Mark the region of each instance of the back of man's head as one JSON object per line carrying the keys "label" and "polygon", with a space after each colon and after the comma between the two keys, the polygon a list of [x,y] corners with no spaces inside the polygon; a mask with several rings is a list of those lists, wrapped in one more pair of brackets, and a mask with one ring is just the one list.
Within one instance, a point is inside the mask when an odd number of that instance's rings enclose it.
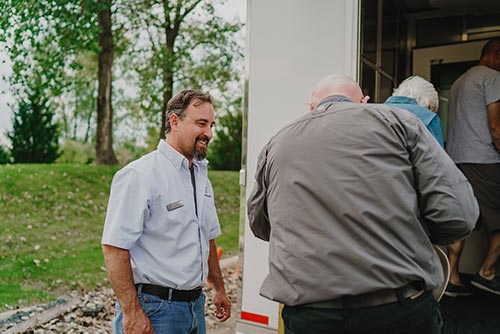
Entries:
{"label": "back of man's head", "polygon": [[488,41],[483,47],[481,54],[481,58],[479,64],[500,71],[500,37],[496,37]]}
{"label": "back of man's head", "polygon": [[310,110],[314,110],[320,101],[329,96],[335,95],[339,95],[344,96],[350,99],[355,103],[366,102],[364,98],[361,89],[357,83],[351,77],[341,74],[332,74],[323,78],[316,86],[312,95],[310,105]]}
{"label": "back of man's head", "polygon": [[433,85],[428,81],[418,76],[411,76],[404,80],[394,91],[392,95],[395,96],[403,96],[415,99],[420,105],[431,110],[432,112],[438,112],[439,102],[438,94]]}
{"label": "back of man's head", "polygon": [[494,38],[488,41],[483,47],[481,53],[481,58],[485,57],[486,56],[495,52],[495,51],[500,49],[500,37],[498,38]]}

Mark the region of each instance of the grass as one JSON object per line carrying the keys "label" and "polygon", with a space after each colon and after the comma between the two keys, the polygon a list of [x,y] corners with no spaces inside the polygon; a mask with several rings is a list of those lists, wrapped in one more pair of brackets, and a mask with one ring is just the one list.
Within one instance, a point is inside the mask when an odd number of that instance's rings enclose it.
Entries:
{"label": "grass", "polygon": [[[60,295],[75,289],[88,290],[100,284],[108,285],[100,243],[111,179],[118,168],[106,166],[72,165],[56,164],[48,165],[40,164],[0,165],[0,311],[17,306],[21,307],[37,302],[45,302],[54,300]],[[217,171],[209,171],[215,194],[215,198],[223,234],[216,241],[218,246],[222,247],[226,256],[236,253],[238,245],[239,207],[239,189],[237,172]]]}

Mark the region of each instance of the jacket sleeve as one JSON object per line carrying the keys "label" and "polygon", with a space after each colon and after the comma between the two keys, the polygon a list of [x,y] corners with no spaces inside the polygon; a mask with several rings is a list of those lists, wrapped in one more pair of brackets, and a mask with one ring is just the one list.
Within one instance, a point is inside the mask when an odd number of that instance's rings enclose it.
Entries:
{"label": "jacket sleeve", "polygon": [[250,227],[256,237],[265,241],[269,241],[271,228],[268,215],[267,204],[267,198],[266,194],[267,190],[267,181],[265,176],[266,172],[267,152],[267,145],[258,156],[257,168],[255,176],[255,184],[247,202],[247,208]]}
{"label": "jacket sleeve", "polygon": [[411,126],[416,131],[410,137],[408,148],[412,162],[419,202],[418,202],[421,219],[428,231],[432,242],[441,245],[449,244],[465,238],[472,232],[479,215],[479,208],[470,183],[446,153],[428,131],[424,131],[424,127],[417,122]]}

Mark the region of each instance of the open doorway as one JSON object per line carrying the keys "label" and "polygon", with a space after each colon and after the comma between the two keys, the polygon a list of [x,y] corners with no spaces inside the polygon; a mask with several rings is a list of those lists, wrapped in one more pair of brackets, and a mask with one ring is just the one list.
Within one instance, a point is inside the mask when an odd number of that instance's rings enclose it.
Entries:
{"label": "open doorway", "polygon": [[[403,80],[410,75],[416,74],[413,67],[414,53],[418,49],[480,41],[484,41],[492,37],[500,36],[500,1],[486,0],[479,1],[475,0],[360,0],[360,32],[359,47],[360,53],[359,80],[365,94],[371,96],[371,102],[380,103],[392,94],[392,90]],[[477,52],[473,60],[480,58]],[[425,77],[432,82],[433,78]]]}
{"label": "open doorway", "polygon": [[[393,89],[403,80],[410,75],[419,75],[432,82],[438,91],[440,102],[439,115],[442,121],[445,139],[447,130],[447,115],[449,91],[454,81],[463,73],[478,62],[482,47],[489,38],[500,36],[500,1],[486,0],[481,1],[473,0],[360,0],[359,81],[365,95],[371,96],[370,102],[381,103],[392,94]],[[475,333],[488,334],[499,333],[500,323],[500,297],[477,290],[473,296],[452,298],[444,297],[440,302],[445,325],[444,333]],[[467,241],[461,258],[460,269],[467,276],[478,271],[486,250],[486,231],[480,230],[474,232]]]}

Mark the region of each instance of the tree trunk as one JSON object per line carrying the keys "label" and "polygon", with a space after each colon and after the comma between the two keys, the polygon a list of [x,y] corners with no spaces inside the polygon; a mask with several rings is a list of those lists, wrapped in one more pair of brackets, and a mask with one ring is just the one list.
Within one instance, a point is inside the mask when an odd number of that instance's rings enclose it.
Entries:
{"label": "tree trunk", "polygon": [[161,123],[160,138],[164,139],[165,135],[167,115],[167,102],[172,98],[173,94],[173,72],[168,63],[164,65],[163,80],[163,85],[164,89],[163,96],[163,102],[161,114],[162,114]]}
{"label": "tree trunk", "polygon": [[[171,8],[166,0],[164,3],[164,10],[165,20],[164,24],[165,42],[163,46],[163,72],[162,76],[163,82],[163,103],[161,112],[161,116],[160,139],[166,138],[165,133],[167,117],[167,103],[173,97],[174,74],[175,51],[174,50],[175,41],[179,32],[179,27],[182,20],[180,17],[180,11],[182,7],[182,2],[178,2],[175,8]],[[170,16],[170,11],[175,11],[176,15],[172,22]]]}
{"label": "tree trunk", "polygon": [[98,92],[97,111],[96,150],[96,163],[103,165],[113,165],[118,163],[112,146],[113,142],[112,127],[112,67],[114,50],[112,30],[111,13],[111,4],[112,0],[99,0],[99,10],[98,17],[99,25],[102,31],[99,36],[99,43],[100,49],[98,61]]}

